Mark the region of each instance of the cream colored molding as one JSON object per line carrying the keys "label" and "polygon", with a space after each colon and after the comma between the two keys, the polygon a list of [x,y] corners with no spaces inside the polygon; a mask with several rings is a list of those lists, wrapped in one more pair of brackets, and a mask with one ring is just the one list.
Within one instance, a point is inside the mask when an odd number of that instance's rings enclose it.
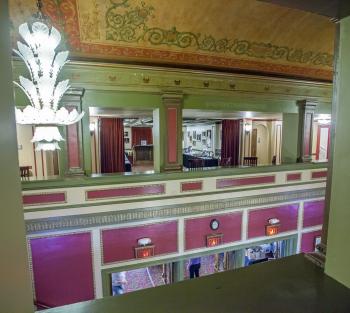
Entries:
{"label": "cream colored molding", "polygon": [[133,222],[144,220],[150,220],[159,218],[164,219],[188,215],[216,213],[221,210],[224,211],[231,211],[247,207],[262,206],[270,205],[279,203],[292,202],[323,197],[325,196],[325,187],[305,190],[291,191],[272,194],[262,194],[255,196],[240,197],[233,199],[185,204],[183,205],[174,205],[118,211],[90,214],[52,217],[48,218],[43,218],[32,220],[26,220],[26,230],[28,234],[37,232],[54,231],[68,229],[96,227],[105,225],[109,225]]}

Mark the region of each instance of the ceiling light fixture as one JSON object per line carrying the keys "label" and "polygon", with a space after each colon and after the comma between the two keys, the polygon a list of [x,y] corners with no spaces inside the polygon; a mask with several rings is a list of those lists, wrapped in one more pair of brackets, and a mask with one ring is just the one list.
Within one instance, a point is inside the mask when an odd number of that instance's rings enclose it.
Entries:
{"label": "ceiling light fixture", "polygon": [[16,121],[18,124],[31,125],[35,125],[35,132],[31,142],[36,143],[36,150],[53,150],[60,149],[59,142],[64,141],[59,131],[58,126],[64,126],[73,124],[81,120],[85,112],[78,113],[76,109],[69,111],[63,107],[59,107],[59,103],[63,95],[70,87],[69,80],[57,81],[59,73],[67,61],[69,52],[65,51],[57,52],[56,50],[61,41],[61,36],[58,30],[50,24],[49,19],[42,12],[42,5],[41,1],[37,1],[38,12],[32,16],[32,21],[19,25],[19,33],[22,37],[25,43],[17,42],[18,50],[13,51],[25,62],[30,74],[30,80],[19,75],[19,83],[14,82],[17,86],[21,88],[30,101],[30,105],[26,106],[23,110],[16,108]]}

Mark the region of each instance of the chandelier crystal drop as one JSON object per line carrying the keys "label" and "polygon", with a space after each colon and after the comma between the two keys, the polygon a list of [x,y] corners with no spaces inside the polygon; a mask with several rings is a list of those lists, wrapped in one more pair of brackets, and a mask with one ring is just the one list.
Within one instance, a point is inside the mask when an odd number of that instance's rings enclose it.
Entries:
{"label": "chandelier crystal drop", "polygon": [[30,24],[26,23],[19,25],[19,32],[25,43],[17,42],[17,50],[13,50],[24,62],[30,74],[30,79],[19,75],[19,82],[13,82],[23,91],[30,101],[30,105],[26,106],[23,110],[16,108],[16,122],[20,124],[36,126],[32,142],[36,144],[36,150],[53,150],[60,149],[58,143],[64,140],[60,134],[58,126],[64,126],[74,124],[82,119],[84,112],[79,113],[76,109],[69,111],[63,107],[59,107],[59,103],[63,95],[70,87],[69,80],[57,81],[59,73],[67,61],[69,51],[55,52],[61,41],[61,36],[58,30],[54,27],[48,25],[47,18],[42,15],[41,11],[41,6],[38,5],[39,11],[36,16],[36,21]]}

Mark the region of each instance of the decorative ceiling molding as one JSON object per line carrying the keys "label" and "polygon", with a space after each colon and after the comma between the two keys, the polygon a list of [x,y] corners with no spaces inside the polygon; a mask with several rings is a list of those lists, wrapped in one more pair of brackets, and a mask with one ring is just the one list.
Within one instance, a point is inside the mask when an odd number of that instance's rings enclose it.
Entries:
{"label": "decorative ceiling molding", "polygon": [[[225,1],[219,5],[207,0],[200,4],[194,0],[181,0],[175,3],[171,11],[159,0],[147,0],[143,2],[136,0],[46,0],[44,9],[58,28],[66,34],[66,40],[73,57],[77,58],[137,62],[224,69],[230,71],[250,71],[326,80],[332,80],[333,54],[332,30],[334,26],[324,18],[316,16],[296,10],[282,8],[252,0]],[[11,14],[14,26],[18,24],[20,18],[24,19],[30,6],[31,0],[11,0]],[[249,9],[255,16],[249,15]]]}

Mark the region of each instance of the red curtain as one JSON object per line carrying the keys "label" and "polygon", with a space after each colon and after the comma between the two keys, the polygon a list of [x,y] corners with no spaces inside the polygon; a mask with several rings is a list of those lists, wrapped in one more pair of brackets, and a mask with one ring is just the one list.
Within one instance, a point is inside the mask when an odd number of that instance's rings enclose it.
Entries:
{"label": "red curtain", "polygon": [[124,138],[124,132],[123,119],[117,118],[101,118],[100,127],[100,144],[101,166],[101,173],[107,173],[124,172],[125,170]]}
{"label": "red curtain", "polygon": [[146,140],[147,144],[153,144],[152,128],[150,127],[132,127],[131,129],[132,135],[131,133],[132,139],[132,147],[136,145],[141,145],[141,140]]}
{"label": "red curtain", "polygon": [[228,165],[234,166],[238,166],[240,162],[239,158],[240,140],[240,120],[222,120],[222,133],[221,154],[221,158],[223,162],[229,160]]}

